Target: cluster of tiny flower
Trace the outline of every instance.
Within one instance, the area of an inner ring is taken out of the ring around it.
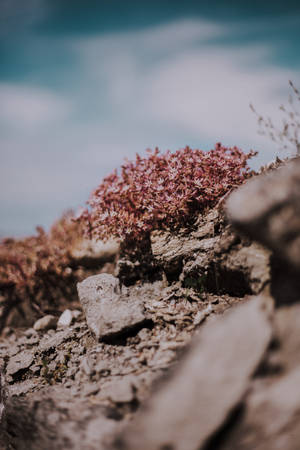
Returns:
[[[230,190],[243,182],[249,175],[248,159],[253,156],[256,152],[245,153],[237,147],[227,148],[218,143],[214,149],[206,152],[198,149],[194,150],[188,147],[172,153],[168,151],[162,154],[158,149],[154,151],[148,150],[148,157],[142,157],[137,154],[135,162],[126,161],[122,167],[120,176],[116,170],[105,178],[92,194],[88,202],[89,207],[82,211],[80,219],[85,222],[90,235],[103,240],[113,236],[123,239],[137,239],[141,238],[154,229],[174,229],[183,224],[203,208],[213,206],[217,200]]]
[[[58,303],[63,299],[71,299],[75,292],[75,283],[80,280],[81,272],[74,265],[71,253],[72,248],[82,237],[83,232],[82,225],[74,221],[72,211],[70,211],[54,224],[48,234],[41,227],[37,227],[37,234],[23,239],[6,238],[0,241],[0,331],[12,309],[17,308],[22,309],[22,303],[27,299],[32,309],[41,312],[44,306],[48,309],[50,304]]]

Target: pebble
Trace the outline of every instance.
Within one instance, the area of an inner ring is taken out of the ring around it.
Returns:
[[[69,327],[71,324],[73,320],[73,315],[71,310],[67,309],[61,314],[61,315],[58,320],[57,324],[57,328],[62,327]]]
[[[41,331],[48,330],[52,328],[55,328],[57,323],[57,318],[52,315],[47,315],[37,320],[33,326],[33,329],[36,331]]]

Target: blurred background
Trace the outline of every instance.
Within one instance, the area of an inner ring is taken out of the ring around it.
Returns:
[[[259,112],[280,122],[279,104],[287,102],[289,92],[288,79],[300,88],[300,2],[291,0],[266,2],[257,1],[245,2],[238,0],[183,1],[49,0],[0,0],[0,148],[1,153],[0,176],[0,236],[22,236],[33,233],[36,225],[47,227],[66,209],[83,205],[103,177],[122,164],[124,157],[134,158],[136,152],[144,154],[146,148],[158,147],[162,150],[176,150],[187,145],[208,150],[218,141],[227,146],[236,145],[246,151],[252,148],[259,151],[259,155],[251,164],[255,169],[277,156],[285,156],[270,140],[257,134],[257,119],[248,107],[251,101]]]

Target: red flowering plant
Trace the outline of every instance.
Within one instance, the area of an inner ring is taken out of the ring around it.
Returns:
[[[48,234],[41,227],[37,227],[37,234],[23,239],[6,238],[0,241],[0,331],[4,327],[11,312],[18,312],[10,322],[17,322],[26,324],[45,313],[54,312],[58,305],[71,301],[76,297],[76,283],[82,275],[82,270],[73,264],[71,252],[72,246],[83,236],[82,224],[74,222],[72,210],[64,214],[51,228]]]
[[[192,150],[189,146],[174,153],[168,151],[161,153],[156,147],[155,151],[148,150],[148,157],[142,157],[137,154],[135,162],[126,161],[122,166],[120,176],[116,170],[104,179],[92,194],[88,202],[89,207],[82,212],[81,219],[85,221],[87,230],[92,237],[104,240],[112,236],[128,242],[143,240],[153,229],[164,229],[173,230],[182,226],[194,218],[197,213],[205,208],[214,206],[219,199],[230,190],[241,184],[250,174],[247,160],[257,153],[252,151],[245,153],[237,147],[227,148],[218,143],[215,148],[207,152],[198,149]]]

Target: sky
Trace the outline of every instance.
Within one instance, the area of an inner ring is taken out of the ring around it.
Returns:
[[[92,190],[115,168],[120,166],[125,158],[134,159],[137,152],[143,155],[148,147],[175,150],[187,146],[209,150],[218,142],[228,146],[236,145],[244,150],[257,149],[260,155],[250,164],[255,168],[285,154],[267,138],[259,135],[256,117],[249,108],[249,102],[266,117],[270,116],[280,125],[279,105],[287,103],[290,79],[300,88],[300,1],[269,1],[213,0],[209,2],[186,0],[135,1],[99,0],[0,0],[0,236],[23,236],[34,233],[37,224],[48,228],[66,209],[84,206]]]

